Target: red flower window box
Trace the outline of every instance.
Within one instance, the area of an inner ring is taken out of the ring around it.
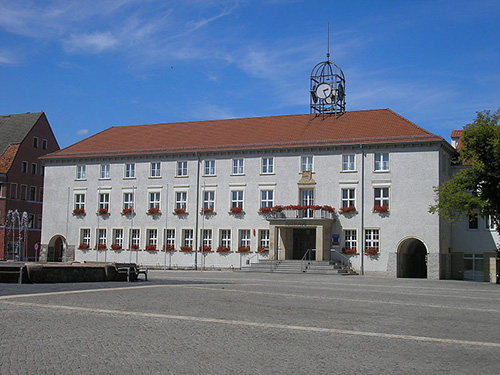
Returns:
[[[230,209],[230,213],[233,214],[240,214],[244,212],[242,207],[231,207]]]
[[[215,214],[215,212],[213,208],[203,207],[205,208],[201,208],[200,213],[202,215],[211,215]]]
[[[356,211],[356,207],[354,206],[345,206],[347,207],[342,207],[339,209],[340,213],[344,213],[342,214],[349,213],[355,213]]]
[[[269,252],[269,248],[267,247],[258,247],[257,252],[260,253],[267,253]]]
[[[134,213],[132,212],[134,212],[132,208],[125,208],[122,210],[122,214],[125,215],[130,215]]]
[[[182,215],[187,214],[186,209],[184,208],[178,208],[174,209],[174,214],[177,215]]]
[[[387,213],[388,211],[388,206],[384,205],[375,205],[373,209],[373,212],[383,213]]]
[[[100,208],[98,212],[99,215],[106,215],[110,212],[107,211],[109,210],[105,208]]]
[[[164,245],[163,247],[163,251],[175,251],[175,249],[174,245]]]
[[[80,216],[80,215],[84,215],[85,213],[85,209],[82,208],[78,208],[73,210],[73,215]]]
[[[342,251],[344,254],[349,255],[353,255],[358,254],[357,249],[353,248],[343,248]]]
[[[219,253],[230,252],[230,248],[225,246],[220,246],[217,248],[217,252]]]
[[[122,248],[122,246],[118,244],[112,244],[111,247],[112,250],[121,250]]]
[[[372,256],[375,256],[379,254],[379,249],[372,247],[365,249],[365,254]]]
[[[250,251],[250,247],[246,246],[241,246],[238,248],[238,252],[243,253],[249,252]]]
[[[145,251],[156,251],[157,249],[156,245],[147,245],[145,249],[147,250]]]
[[[132,244],[131,247],[132,250],[138,250],[139,249],[139,245],[135,244]]]
[[[90,245],[89,244],[85,244],[83,243],[79,245],[78,248],[78,249],[85,250],[90,248]]]
[[[96,248],[99,250],[106,250],[107,248],[106,244],[98,244]]]
[[[160,214],[160,209],[155,207],[151,207],[153,208],[149,208],[147,212],[148,215],[156,215]]]
[[[212,250],[211,246],[200,246],[199,251],[202,252],[211,252]]]
[[[186,252],[190,252],[192,251],[192,247],[190,246],[182,246],[180,249],[181,251]]]

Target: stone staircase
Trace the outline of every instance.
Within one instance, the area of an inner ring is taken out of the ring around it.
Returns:
[[[355,271],[351,269],[343,267],[340,263],[325,261],[303,261],[304,269],[302,269],[302,261],[298,260],[283,260],[277,261],[265,260],[261,260],[257,263],[252,263],[246,267],[242,267],[241,271],[254,272],[263,272],[286,273],[305,273],[324,274],[347,275],[358,275]]]

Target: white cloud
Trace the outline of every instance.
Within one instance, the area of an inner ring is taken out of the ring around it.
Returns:
[[[76,53],[85,53],[92,54],[104,52],[113,49],[119,45],[119,40],[109,32],[100,33],[99,31],[94,33],[88,33],[77,35],[71,35],[68,39],[64,41],[64,45],[65,49],[69,52]]]
[[[81,129],[79,130],[78,130],[76,134],[79,135],[85,135],[89,133],[89,129]]]
[[[5,51],[0,51],[0,65],[12,65],[16,64],[16,61],[14,57],[9,52]]]

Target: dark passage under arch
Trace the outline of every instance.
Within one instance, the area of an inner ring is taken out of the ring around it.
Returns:
[[[403,278],[427,278],[427,250],[423,242],[415,238],[410,238],[403,241],[398,248],[398,277]]]

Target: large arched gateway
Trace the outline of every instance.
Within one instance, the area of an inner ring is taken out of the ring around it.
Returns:
[[[427,278],[427,249],[424,243],[420,240],[416,238],[406,238],[400,242],[397,252],[397,258],[398,268],[397,277],[404,278]]]
[[[66,253],[67,243],[65,238],[61,235],[54,235],[49,242],[47,252],[47,262],[61,262],[66,261]]]

